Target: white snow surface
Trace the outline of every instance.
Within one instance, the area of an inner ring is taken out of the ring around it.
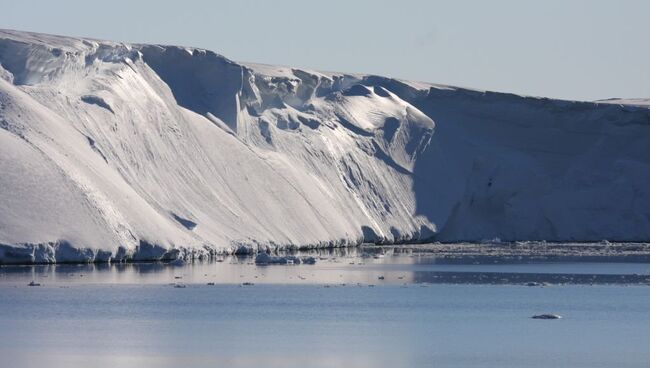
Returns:
[[[395,80],[376,76],[333,73],[234,62],[210,51],[186,47],[128,44],[3,30],[0,35],[0,263],[32,263],[178,259],[206,257],[225,252],[356,245],[362,242],[479,241],[484,239],[570,241],[650,241],[650,109],[642,104],[562,101]]]
[[[633,99],[611,98],[612,99],[601,100],[595,101],[599,103],[604,103],[624,105],[629,105],[643,107],[650,107],[650,99],[638,98]]]

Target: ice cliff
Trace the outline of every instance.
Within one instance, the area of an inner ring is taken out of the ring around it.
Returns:
[[[0,34],[0,263],[75,262],[170,259],[267,248],[345,246],[365,242],[474,241],[496,238],[505,240],[592,241],[603,240],[650,241],[650,110],[645,103],[560,101],[410,82],[375,76],[332,73],[234,62],[208,50],[171,46],[126,44],[4,30]]]

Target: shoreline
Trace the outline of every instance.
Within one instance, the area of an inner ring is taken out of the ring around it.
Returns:
[[[463,264],[481,264],[559,262],[650,263],[650,243],[636,242],[557,242],[532,241],[528,242],[493,242],[471,243],[467,242],[449,243],[409,243],[379,244],[367,243],[344,246],[335,246],[316,248],[312,247],[258,250],[248,249],[244,252],[239,249],[232,252],[212,253],[195,258],[191,250],[183,248],[169,250],[168,253],[173,253],[178,257],[158,258],[154,257],[150,259],[137,257],[113,261],[109,258],[87,260],[87,259],[61,261],[25,262],[0,261],[0,266],[26,266],[68,264],[99,264],[168,263],[179,259],[188,262],[212,262],[226,256],[249,257],[262,252],[273,254],[328,255],[341,256],[357,253],[362,256],[372,256],[384,254],[403,253],[436,257],[436,263]]]
[[[370,246],[366,249],[376,252],[392,252],[397,253],[406,252],[421,255],[435,256],[438,263],[465,264],[520,263],[555,262],[603,262],[650,263],[650,243],[611,243],[607,242],[593,243],[586,242],[582,243],[520,242],[510,243],[450,243],[414,244],[407,247],[380,245]]]

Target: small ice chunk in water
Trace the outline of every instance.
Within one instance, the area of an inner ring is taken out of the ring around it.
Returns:
[[[562,317],[562,316],[555,314],[538,314],[540,315],[535,315],[530,318],[537,319],[561,319]]]

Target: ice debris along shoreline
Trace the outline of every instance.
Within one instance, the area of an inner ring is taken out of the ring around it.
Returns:
[[[261,252],[256,255],[255,260],[255,264],[260,265],[285,264],[307,264],[312,265],[316,263],[316,259],[311,256],[296,256],[290,255],[276,256],[272,256],[265,252]]]
[[[408,253],[416,255],[428,255],[435,256],[438,263],[469,263],[484,264],[507,263],[560,262],[617,262],[650,263],[650,243],[620,243],[603,241],[595,243],[563,243],[541,242],[499,242],[477,243],[449,243],[415,244],[400,246],[392,246],[388,245],[367,247],[361,247],[372,254],[399,253]]]
[[[116,253],[99,249],[78,248],[70,245],[66,242],[59,243],[37,244],[0,245],[0,265],[14,265],[68,263],[112,263],[135,262],[164,262],[176,266],[183,266],[186,262],[208,260],[216,260],[225,255],[254,255],[259,253],[307,251],[319,249],[330,250],[359,246],[359,243],[345,246],[340,244],[311,246],[279,245],[259,247],[245,246],[219,248],[207,246],[195,248],[182,246],[170,249],[145,243],[130,249],[119,247]],[[297,263],[312,263],[311,257],[297,257],[287,256],[286,259],[271,257],[271,263],[295,261]]]
[[[559,242],[614,240],[626,242],[650,241],[650,151],[650,109],[644,103],[563,101],[397,80],[380,76],[321,72],[285,67],[238,63],[208,50],[173,46],[132,44],[4,30],[0,30],[0,173],[0,245],[0,263],[100,262],[208,258],[220,253],[350,246],[366,243],[393,244],[434,241],[453,242],[499,238],[505,241],[544,240]]]
[[[222,262],[224,257],[233,256],[253,257],[255,264],[298,264],[303,263],[312,264],[320,257],[346,257],[355,254],[363,259],[382,259],[386,256],[404,254],[413,257],[435,257],[437,264],[518,264],[548,262],[607,262],[650,263],[650,243],[612,243],[608,242],[590,243],[506,242],[490,243],[441,243],[385,245],[364,244],[353,247],[326,247],[304,249],[292,248],[281,248],[256,251],[250,248],[241,248],[228,252],[223,251],[217,252],[211,249],[203,250],[179,248],[168,251],[161,248],[155,258],[149,250],[146,256],[137,254],[138,247],[135,255],[127,253],[119,259],[109,257],[97,258],[79,258],[73,255],[59,256],[58,260],[67,259],[71,261],[55,262],[56,257],[43,257],[13,256],[14,263],[0,261],[0,265],[75,263],[120,263],[161,262],[170,266],[181,267],[195,261],[209,261]],[[78,251],[74,247],[67,250]],[[35,263],[33,259],[42,260]]]

